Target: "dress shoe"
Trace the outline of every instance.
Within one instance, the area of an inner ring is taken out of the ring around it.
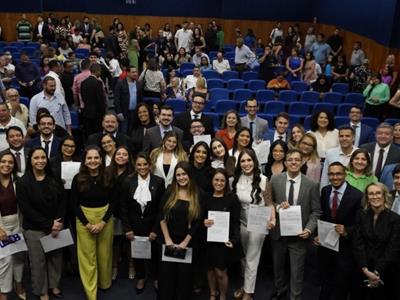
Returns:
[[[23,287],[22,284],[20,284],[21,288],[19,289],[17,289],[17,285],[18,284],[14,283],[14,289],[16,296],[17,294],[18,299],[22,300],[26,300],[27,299],[26,294],[26,292]]]
[[[136,290],[136,294],[139,295],[143,293],[145,289],[146,283],[145,281],[142,288],[135,287],[137,288],[135,288]]]
[[[59,299],[63,299],[64,297],[63,293],[61,291],[58,293],[54,293],[52,290],[51,292],[51,296],[54,298]]]

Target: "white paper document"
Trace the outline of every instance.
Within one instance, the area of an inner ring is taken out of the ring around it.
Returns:
[[[318,220],[318,234],[320,245],[327,248],[337,252],[339,251],[339,239],[340,235],[336,232],[335,227],[336,224]]]
[[[214,223],[212,226],[207,228],[207,241],[210,242],[220,242],[224,243],[228,241],[229,239],[230,214],[230,212],[220,211],[209,211],[208,214],[208,219],[213,219]]]
[[[131,256],[132,258],[143,259],[151,259],[151,243],[148,238],[149,237],[143,236],[135,236],[134,240],[131,241]]]
[[[271,215],[271,208],[269,207],[256,205],[254,204],[250,204],[248,213],[247,226],[247,230],[250,232],[255,232],[263,234],[268,234],[267,224],[270,219]]]
[[[54,237],[50,234],[41,238],[40,241],[42,245],[43,249],[45,253],[58,249],[69,246],[74,244],[74,242],[71,234],[70,229],[65,229],[60,231],[58,235]]]
[[[298,206],[290,206],[289,208],[285,209],[280,208],[279,212],[280,228],[281,236],[296,236],[300,234],[303,230],[302,225],[301,206],[297,205]]]
[[[193,139],[194,145],[199,142],[202,141],[203,141],[209,145],[210,145],[211,141],[211,135],[200,135],[198,136],[193,136]]]
[[[262,164],[266,164],[268,162],[268,158],[270,150],[270,141],[268,140],[266,140],[259,143],[254,142],[252,146],[252,147],[256,154],[260,165]]]
[[[16,233],[18,234],[13,234],[9,235],[7,240],[5,241],[0,241],[0,259],[2,259],[9,256],[19,252],[27,251],[27,246],[25,242],[24,237],[22,233]]]
[[[71,187],[72,181],[74,177],[79,171],[79,170],[81,163],[79,162],[62,162],[61,165],[61,177],[63,181],[64,179],[64,188],[67,189],[71,189]]]
[[[162,261],[169,262],[174,262],[191,264],[192,262],[192,255],[193,249],[191,248],[186,248],[186,254],[184,259],[174,258],[175,257],[165,256],[164,254],[166,245],[164,243],[162,246]]]

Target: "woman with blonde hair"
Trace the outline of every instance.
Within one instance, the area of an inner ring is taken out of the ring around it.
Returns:
[[[193,100],[195,96],[199,96],[203,97],[206,101],[209,99],[209,95],[208,90],[206,86],[206,82],[205,78],[201,77],[199,78],[198,78],[196,82],[196,86],[194,87],[189,91],[188,100],[191,101]]]
[[[320,158],[318,154],[317,145],[317,141],[315,137],[312,133],[305,133],[299,142],[298,147],[302,154],[303,160],[303,165],[301,169],[301,172],[316,182],[319,182],[321,177],[321,167]]]
[[[152,173],[164,179],[166,188],[173,180],[173,173],[176,166],[178,162],[188,160],[187,156],[180,141],[179,140],[178,136],[175,132],[171,131],[165,134],[160,147],[156,148],[151,152],[150,157],[152,164]]]

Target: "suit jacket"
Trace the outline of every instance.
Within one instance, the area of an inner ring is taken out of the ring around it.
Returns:
[[[117,114],[122,113],[126,119],[128,117],[129,111],[130,96],[129,85],[127,79],[122,79],[124,80],[118,80],[115,87],[114,92],[114,100],[115,110]],[[136,91],[137,89],[136,96],[137,104],[143,101],[143,97],[142,92],[143,90],[142,85],[142,81],[137,80],[139,81],[136,81]]]
[[[90,37],[92,33],[94,28],[92,24],[89,23],[87,27],[88,27],[88,30],[85,30],[85,25],[83,22],[80,28],[80,32],[81,32],[83,37]]]
[[[193,137],[192,136],[190,132],[190,123],[192,119],[191,116],[190,111],[186,111],[188,112],[183,112],[176,117],[174,121],[174,125],[183,130],[183,140],[189,140]],[[214,133],[213,128],[213,123],[211,118],[203,113],[202,112],[200,120],[203,124],[205,128],[205,130],[204,134],[209,134],[213,136]]]
[[[330,197],[332,190],[332,185],[328,185],[323,188],[321,192],[321,205],[322,211],[321,220],[337,224],[341,224],[344,225],[348,235],[347,237],[340,237],[340,241],[339,246],[341,250],[343,246],[345,247],[351,248],[351,240],[353,228],[354,223],[357,212],[361,207],[361,202],[363,197],[363,193],[349,184],[348,183],[346,188],[341,199],[340,204],[337,210],[336,217],[335,219],[332,218],[331,213],[331,209],[329,203]]]
[[[49,41],[50,37],[50,30],[48,25],[45,21],[42,28],[42,39],[45,41]],[[38,25],[40,24],[36,24],[33,31],[34,35],[34,40],[37,41],[39,40],[38,36],[39,32]]]
[[[147,153],[149,153],[154,149],[160,146],[162,139],[161,135],[160,128],[159,126],[154,126],[146,131],[143,144],[143,151]],[[183,132],[180,128],[173,126],[172,125],[172,130],[177,133],[178,136],[180,140],[180,142],[182,142]]]
[[[302,225],[303,229],[309,229],[313,233],[317,226],[317,221],[321,214],[320,198],[319,193],[319,185],[307,177],[303,174],[301,174],[301,183],[298,196],[297,205],[301,205]],[[280,204],[287,200],[286,191],[287,172],[284,172],[271,178],[272,196],[273,202],[276,204]],[[279,220],[277,220],[276,227],[271,232],[271,238],[275,240],[280,239],[280,231]],[[277,215],[279,219],[279,214],[277,214]]]
[[[361,145],[374,141],[374,129],[371,127],[365,124],[360,123],[362,124],[361,125],[360,130],[361,128],[360,134],[359,145]]]
[[[263,140],[270,140],[271,144],[272,144],[274,140],[275,130],[276,129],[271,129],[273,130],[268,130],[263,136]],[[285,139],[282,140],[285,142],[287,142],[289,138],[291,133],[290,133],[289,129],[287,132],[286,130],[286,134]]]
[[[122,133],[117,132],[116,135],[116,147],[122,146],[122,145],[127,147],[130,149],[131,153],[135,153],[136,149],[134,147],[131,139],[126,135]],[[97,133],[91,134],[88,138],[86,144],[86,146],[91,145],[101,146],[100,143],[103,132],[99,132]]]
[[[54,135],[53,136],[53,140],[51,144],[50,154],[49,158],[55,157],[58,154],[61,141],[61,139]],[[40,137],[39,135],[38,137],[31,139],[26,142],[25,146],[29,148],[36,147],[42,147]]]
[[[255,120],[255,129],[253,134],[253,138],[256,139],[261,139],[268,131],[268,121],[259,117],[258,116]],[[250,123],[248,118],[247,115],[243,117],[241,117],[241,126],[244,127],[250,128]]]
[[[157,217],[159,212],[160,203],[161,199],[165,192],[165,187],[164,180],[156,175],[150,174],[149,188],[151,195],[151,201],[146,203],[147,204],[142,212],[140,204],[133,198],[138,185],[138,175],[134,175],[128,177],[123,184],[120,202],[121,210],[120,215],[123,226],[125,232],[133,231],[135,235],[141,235],[148,236],[150,232],[156,232],[158,227]]]
[[[82,100],[84,102],[83,117],[87,119],[102,119],[105,113],[106,109],[106,100],[102,82],[98,79],[93,76],[90,76],[82,82],[80,87]]]
[[[393,164],[390,164],[385,166],[382,170],[380,178],[380,182],[386,185],[386,187],[390,190],[394,189],[393,188],[394,183],[393,182],[393,177],[392,172],[394,168],[399,164],[397,163]]]
[[[390,164],[396,164],[400,162],[400,148],[392,144],[391,143],[386,160],[382,166],[382,171],[385,166],[386,166]],[[369,153],[371,157],[371,161],[374,161],[374,153],[376,142],[372,142],[372,143],[365,144],[360,146],[360,148],[362,148],[366,149]]]

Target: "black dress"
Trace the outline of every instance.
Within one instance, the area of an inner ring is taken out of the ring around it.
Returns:
[[[207,242],[207,262],[208,266],[221,269],[225,269],[242,257],[242,250],[240,242],[240,203],[236,194],[229,193],[221,197],[215,197],[209,194],[206,200],[205,219],[209,211],[225,211],[230,212],[229,239],[233,244],[233,248],[227,247],[224,243],[212,242]]]

